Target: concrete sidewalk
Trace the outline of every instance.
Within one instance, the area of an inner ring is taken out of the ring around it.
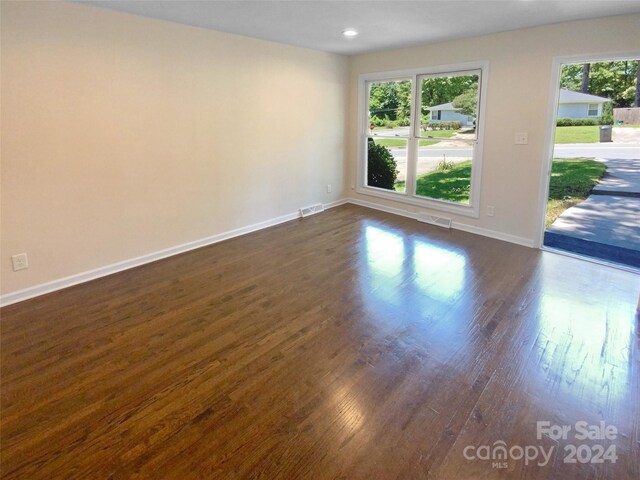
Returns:
[[[604,159],[600,161],[606,164],[607,168],[605,175],[600,181],[599,185],[594,188],[592,193],[596,195],[620,195],[636,197],[640,197],[640,159]]]
[[[610,195],[591,195],[583,202],[566,210],[547,230],[549,232],[566,235],[594,242],[640,251],[640,198]]]
[[[547,246],[629,265],[640,268],[640,159],[597,159],[607,164],[607,171],[590,196],[583,202],[564,211],[545,232],[544,244]]]

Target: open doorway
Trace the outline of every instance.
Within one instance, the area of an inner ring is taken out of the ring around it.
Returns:
[[[548,173],[543,184],[544,214],[541,243],[544,248],[640,269],[640,52],[630,54],[606,57],[560,58],[554,60],[553,87],[556,94],[550,112],[547,142],[549,156]]]

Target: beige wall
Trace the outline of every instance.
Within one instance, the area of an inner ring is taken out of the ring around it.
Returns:
[[[347,61],[344,57],[78,5],[49,2],[2,2],[2,164],[1,293],[8,293],[288,214],[303,206],[334,201],[344,196],[344,139],[347,86]],[[27,251],[31,268],[13,273],[9,256]],[[334,187],[331,195],[325,192],[328,183]]]
[[[197,240],[290,213],[302,206],[350,197],[416,212],[418,208],[357,194],[351,189],[356,174],[357,74],[489,59],[490,67],[480,219],[452,216],[462,224],[535,241],[539,192],[552,56],[627,51],[640,46],[640,14],[563,24],[348,58],[79,5],[49,2],[2,2],[2,49],[1,294],[5,294]],[[13,273],[9,256],[27,251],[31,268]],[[513,145],[514,132],[529,132],[529,146]],[[483,216],[488,204],[496,206],[496,217]],[[324,190],[329,182],[334,188],[330,195]]]
[[[490,64],[487,96],[480,218],[476,219],[444,214],[460,223],[532,243],[537,241],[539,218],[539,188],[544,156],[544,140],[548,111],[548,100],[552,93],[550,86],[552,60],[554,56],[640,51],[640,15],[628,15],[587,21],[573,22],[416,47],[393,50],[350,57],[350,108],[348,137],[348,195],[361,200],[415,212],[420,209],[366,195],[360,195],[351,189],[355,182],[357,161],[356,154],[357,124],[357,78],[359,74],[488,60]],[[529,132],[529,143],[525,146],[513,144],[515,132]],[[495,217],[485,216],[487,205],[495,205]]]

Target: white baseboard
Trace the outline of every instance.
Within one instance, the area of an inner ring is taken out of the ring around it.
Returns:
[[[534,244],[534,240],[508,234],[453,221],[451,227],[454,229],[492,238],[533,248]],[[419,214],[402,209],[353,198],[348,198],[346,202],[358,205],[417,220]]]
[[[0,296],[0,306],[6,306],[89,281],[185,252],[260,230],[299,218],[299,212],[295,212],[205,238],[116,263],[10,293]],[[452,228],[463,231],[530,247],[534,246],[532,240],[452,221]],[[349,203],[405,217],[416,219],[418,214],[406,210],[352,198],[346,198],[325,204],[323,208],[328,209]]]
[[[6,306],[59,290],[149,263],[165,258],[253,232],[299,218],[300,214],[296,212],[277,217],[261,222],[218,234],[209,237],[162,250],[102,267],[41,284],[0,296],[0,307]],[[324,209],[329,209],[347,203],[346,198],[325,204]]]
[[[456,222],[452,222],[452,228],[462,231],[512,243],[532,248],[536,247],[533,240],[523,237],[508,234],[492,230]]]

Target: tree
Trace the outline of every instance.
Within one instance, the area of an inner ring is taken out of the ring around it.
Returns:
[[[583,71],[582,75],[581,92],[587,94],[588,93],[590,68],[590,64],[586,63],[587,64],[583,64]]]
[[[422,84],[422,106],[427,107],[452,102],[454,98],[462,94],[472,85],[478,83],[478,75],[464,75],[462,76],[436,77],[423,79]]]
[[[631,107],[635,102],[637,88],[636,85],[639,60],[625,60],[627,61],[599,62],[590,64],[588,75],[588,89],[587,93],[608,98],[612,101],[614,107]],[[561,88],[581,92],[585,68],[583,64],[572,64],[563,66],[561,74]]]
[[[455,108],[459,109],[459,112],[465,115],[470,115],[475,116],[477,107],[478,95],[478,87],[477,82],[469,87],[466,91],[456,97],[455,98],[452,103]]]
[[[475,87],[477,92],[477,87],[479,79],[479,75],[461,75],[459,76],[453,76],[433,77],[423,79],[421,89],[422,109],[422,113],[426,114],[429,107],[446,103],[452,102],[459,96],[466,92],[471,87]]]
[[[397,89],[398,105],[396,111],[396,118],[402,123],[409,124],[409,120],[411,113],[411,82],[407,80],[398,82]]]
[[[395,115],[398,105],[397,82],[378,82],[370,84],[369,107],[371,117],[376,117],[382,119],[386,116],[392,120],[395,120]]]

